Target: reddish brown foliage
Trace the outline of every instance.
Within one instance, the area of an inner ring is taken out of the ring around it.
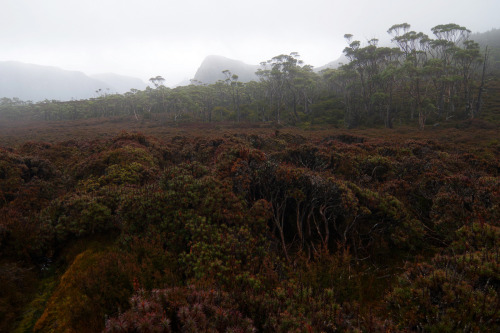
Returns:
[[[481,130],[481,137],[472,131],[441,130],[389,134],[376,130],[357,131],[331,130],[308,132],[292,129],[227,128],[222,131],[210,126],[175,128],[141,125],[156,137],[133,132],[119,132],[124,123],[73,123],[71,129],[58,128],[59,138],[45,128],[32,127],[43,142],[33,141],[0,149],[0,269],[8,273],[1,278],[10,289],[0,294],[2,328],[19,315],[29,298],[36,275],[49,267],[61,276],[35,327],[39,332],[49,331],[58,325],[77,332],[85,322],[89,331],[103,330],[106,316],[116,317],[108,321],[108,330],[114,330],[118,324],[143,325],[176,331],[189,324],[200,329],[212,328],[217,308],[239,320],[224,317],[217,329],[253,327],[263,331],[318,331],[351,330],[380,331],[425,329],[472,329],[480,316],[484,330],[496,327],[495,313],[484,311],[471,317],[452,312],[450,305],[462,298],[463,314],[498,300],[498,255],[496,229],[500,216],[500,146],[491,139],[492,130]],[[84,126],[105,138],[89,140],[77,131]],[[150,303],[151,311],[140,310],[136,297]],[[157,300],[151,290],[169,294],[169,301]],[[192,313],[207,319],[187,324]],[[20,131],[18,139],[11,137],[7,142],[22,141],[25,132]],[[134,291],[134,281],[146,291]],[[172,288],[190,283],[194,288]],[[213,298],[210,289],[216,290],[220,298]],[[75,138],[61,143],[72,132]]]

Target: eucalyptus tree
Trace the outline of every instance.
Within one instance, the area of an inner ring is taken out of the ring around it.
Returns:
[[[463,107],[464,115],[474,119],[475,109],[473,91],[476,77],[482,61],[479,44],[471,40],[465,40],[462,44],[456,51],[454,57],[454,61],[457,73],[461,78],[461,82],[460,86],[462,91],[462,95],[464,108]]]
[[[41,102],[34,104],[30,101],[24,101],[16,97],[12,98],[2,97],[0,100],[0,116],[2,117],[14,119],[21,118],[27,114],[31,114],[34,110],[38,110],[38,114],[44,113],[45,117],[50,117],[49,114],[54,114],[53,110],[47,110],[47,112],[41,112],[38,106]],[[49,103],[51,101],[45,100]]]
[[[378,47],[378,39],[372,39],[368,41],[368,45],[362,47],[360,41],[352,41],[352,35],[346,33],[345,37],[349,44],[344,50],[344,53],[350,61],[350,63],[341,67],[342,71],[337,77],[344,81],[340,86],[351,91],[345,92],[344,97],[345,103],[348,108],[346,118],[348,126],[356,126],[363,119],[371,123],[381,121],[388,127],[392,127],[392,122],[391,111],[393,107],[393,93],[398,72],[399,60],[401,53],[399,49],[387,47]],[[346,79],[355,80],[349,83]]]
[[[303,70],[305,71],[309,68],[303,68],[299,65],[303,64],[302,60],[299,60],[299,53],[293,52],[289,55],[281,55],[273,58],[271,63],[272,67],[271,73],[273,73],[280,82],[279,87],[281,88],[280,95],[283,96],[284,108],[290,107],[292,111],[290,118],[294,125],[298,119],[298,113],[297,108],[300,96],[298,87],[297,86],[298,81]]]
[[[274,90],[274,85],[271,79],[271,72],[267,62],[261,62],[260,64],[261,68],[258,69],[255,74],[259,77],[259,87],[261,88],[261,92],[259,95],[262,107],[262,118],[270,119],[274,117],[276,120],[276,116],[272,114],[274,109],[273,102],[275,97]]]
[[[400,84],[401,80],[400,81],[401,70],[399,66],[399,59],[401,54],[399,50],[400,49],[384,47],[377,49],[377,72],[374,78],[377,88],[376,93],[372,96],[372,100],[380,114],[380,118],[382,119],[386,128],[393,128],[392,117],[393,119],[394,99],[395,92]]]
[[[137,104],[137,109],[139,113],[143,115],[143,117],[150,117],[151,115],[151,111],[153,107],[154,103],[153,99],[151,97],[152,93],[152,89],[150,87],[146,87],[145,91],[140,91],[135,94],[135,100]]]
[[[226,82],[222,80],[219,80],[210,86],[214,89],[215,104],[214,111],[214,116],[219,120],[224,120],[226,113],[230,113],[229,110],[232,104],[232,99],[230,91],[228,86]]]
[[[262,82],[250,81],[245,84],[245,94],[248,103],[253,110],[254,114],[251,115],[251,119],[263,121],[263,122],[269,120],[267,110],[269,106],[266,100],[266,90]]]
[[[264,87],[266,88],[266,96],[269,102],[269,107],[274,119],[277,123],[281,123],[281,114],[284,108],[284,80],[282,71],[276,63],[280,61],[284,55],[272,58],[266,62],[261,63],[262,68],[258,69],[256,73]]]
[[[192,88],[191,90],[195,95],[199,105],[201,106],[201,116],[203,121],[212,122],[212,115],[216,102],[216,92],[215,85],[209,85],[196,80],[192,80],[191,83]]]
[[[457,105],[463,105],[463,115],[471,115],[474,111],[474,100],[472,92],[474,87],[477,70],[481,63],[481,59],[478,44],[469,39],[471,31],[464,27],[453,23],[435,26],[431,30],[436,38],[432,39],[420,32],[410,31],[410,25],[405,23],[392,26],[387,32],[393,36],[392,41],[397,44],[403,55],[402,69],[405,74],[403,82],[406,81],[410,101],[412,101],[411,112],[411,120],[415,110],[418,114],[420,128],[423,129],[428,116],[434,111],[439,119],[448,119],[457,115],[462,115],[457,112]]]
[[[489,56],[489,52],[488,47],[487,45],[485,50],[481,74],[481,81],[478,89],[478,93],[475,106],[473,110],[470,115],[471,119],[480,114],[481,109],[482,105],[482,94],[484,93],[485,79],[486,70]]]
[[[467,58],[463,52],[459,52],[464,45],[469,45],[473,50],[473,45],[467,42],[469,38],[471,31],[462,26],[451,23],[450,24],[440,25],[436,26],[430,29],[437,38],[429,43],[431,47],[430,51],[434,58],[441,60],[441,76],[436,90],[438,93],[436,101],[438,116],[446,118],[454,116],[458,86],[463,79],[457,70],[455,63],[457,55],[461,57],[460,53]],[[448,103],[448,108],[445,107]]]
[[[183,116],[194,116],[199,112],[199,105],[193,97],[189,90],[184,87],[179,87],[172,89],[167,98],[168,100],[168,112],[171,118],[176,122]],[[191,115],[188,112],[191,111]]]
[[[312,67],[307,65],[300,68],[298,68],[297,75],[294,80],[292,86],[297,92],[302,106],[304,114],[310,114],[311,110],[311,106],[315,101],[318,97],[319,93],[320,78],[317,74],[313,72]]]
[[[405,73],[404,78],[406,82],[407,90],[411,102],[410,109],[410,119],[414,119],[414,114],[418,113],[419,126],[423,130],[430,108],[424,107],[424,101],[425,83],[423,82],[424,68],[427,62],[430,39],[427,35],[421,32],[410,31],[411,26],[407,23],[403,23],[394,25],[387,30],[393,37],[392,41],[396,43],[403,55],[402,62],[402,73]]]
[[[343,69],[349,70],[353,70],[357,75],[358,80],[361,93],[361,98],[364,109],[365,114],[370,114],[370,106],[368,94],[368,89],[366,75],[366,58],[365,56],[367,52],[361,48],[361,42],[357,40],[352,41],[353,35],[349,34],[343,35],[349,43],[348,47],[344,48],[344,54],[350,61],[349,65]],[[353,89],[354,85],[349,87]]]
[[[161,76],[157,76],[149,79],[150,82],[154,85],[154,89],[147,90],[150,94],[151,99],[154,100],[154,105],[151,110],[157,113],[163,113],[167,111],[167,97],[170,89],[164,85],[165,79]]]
[[[299,116],[298,111],[299,105],[303,105],[306,111],[311,103],[315,84],[314,73],[312,73],[312,67],[308,65],[303,65],[303,61],[299,59],[299,53],[293,52],[288,55],[284,54],[276,56],[265,62],[261,63],[262,67],[256,73],[266,90],[266,95],[274,118],[277,123],[281,123],[284,113],[294,123],[298,120]]]
[[[163,85],[164,85],[165,79],[161,76],[157,76],[149,79],[149,81],[153,84],[155,88],[157,88]]]
[[[130,113],[134,115],[134,116],[137,121],[139,120],[138,107],[138,96],[139,90],[137,89],[131,89],[130,91],[125,93],[124,96],[126,103],[127,106],[130,111]]]
[[[241,90],[243,83],[239,81],[238,75],[234,74],[229,70],[223,70],[222,73],[224,74],[225,78],[224,82],[226,83],[229,89],[233,107],[233,109],[236,113],[236,118],[238,123],[240,120],[240,98]]]
[[[357,104],[360,99],[358,95],[359,91],[358,87],[359,85],[358,75],[350,63],[341,66],[337,69],[332,69],[328,70],[323,73],[323,78],[329,88],[328,91],[332,93],[338,94],[343,97],[344,111],[344,125],[349,128],[353,128],[359,125],[361,121],[361,114],[360,112],[361,108]]]

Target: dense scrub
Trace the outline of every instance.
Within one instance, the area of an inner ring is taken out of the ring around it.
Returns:
[[[123,132],[109,138],[47,142],[33,141],[0,149],[0,331],[71,332],[148,332],[207,331],[248,332],[427,331],[452,332],[499,331],[500,323],[498,310],[500,281],[499,253],[500,229],[500,147],[497,141],[454,136],[453,130],[438,129],[433,137],[386,136],[379,139],[369,132],[326,131],[307,134],[294,130],[256,130],[240,129],[204,135],[190,127],[174,135],[151,137],[135,132]]]

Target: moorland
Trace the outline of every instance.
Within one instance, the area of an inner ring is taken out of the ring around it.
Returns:
[[[161,77],[151,78],[155,87],[120,95],[104,95],[88,100],[28,102],[12,99],[0,99],[0,332],[310,332],[499,332],[500,246],[500,196],[499,75],[482,69],[488,54],[466,39],[467,29],[455,25],[435,26],[436,41],[409,30],[408,24],[391,27],[400,50],[379,47],[374,39],[365,48],[351,39],[345,51],[352,63],[316,75],[293,54],[274,57],[260,73],[261,82],[240,83],[237,75],[226,71],[227,80],[211,85],[196,84],[172,89],[163,86]]]
[[[0,306],[2,330],[47,332],[66,331],[238,331],[352,331],[445,330],[496,331],[498,319],[500,189],[498,128],[479,121],[464,122],[450,128],[433,128],[421,131],[414,127],[345,130],[326,126],[308,130],[249,123],[188,124],[172,127],[153,121],[138,123],[133,117],[15,125],[1,129],[0,172],[1,195],[0,209],[1,283]]]

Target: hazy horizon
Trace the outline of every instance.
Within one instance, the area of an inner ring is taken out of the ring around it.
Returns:
[[[430,34],[430,28],[438,24],[455,23],[466,27],[474,33],[499,28],[500,0],[478,0],[473,6],[469,1],[423,0],[417,3],[410,1],[354,1],[348,4],[330,0],[292,1],[239,1],[219,0],[208,2],[196,0],[187,0],[181,3],[171,1],[145,0],[140,2],[125,0],[105,0],[90,6],[87,2],[54,0],[35,2],[27,0],[3,0],[0,16],[0,61],[18,61],[83,72],[89,75],[100,73],[112,73],[139,78],[146,82],[151,77],[159,75],[164,77],[168,86],[193,77],[204,58],[209,55],[220,55],[254,65],[283,53],[298,52],[306,63],[318,67],[338,58],[346,45],[343,35],[350,32],[357,39],[363,41],[373,38],[388,41],[387,29],[394,24],[406,22],[412,25],[412,29]]]

